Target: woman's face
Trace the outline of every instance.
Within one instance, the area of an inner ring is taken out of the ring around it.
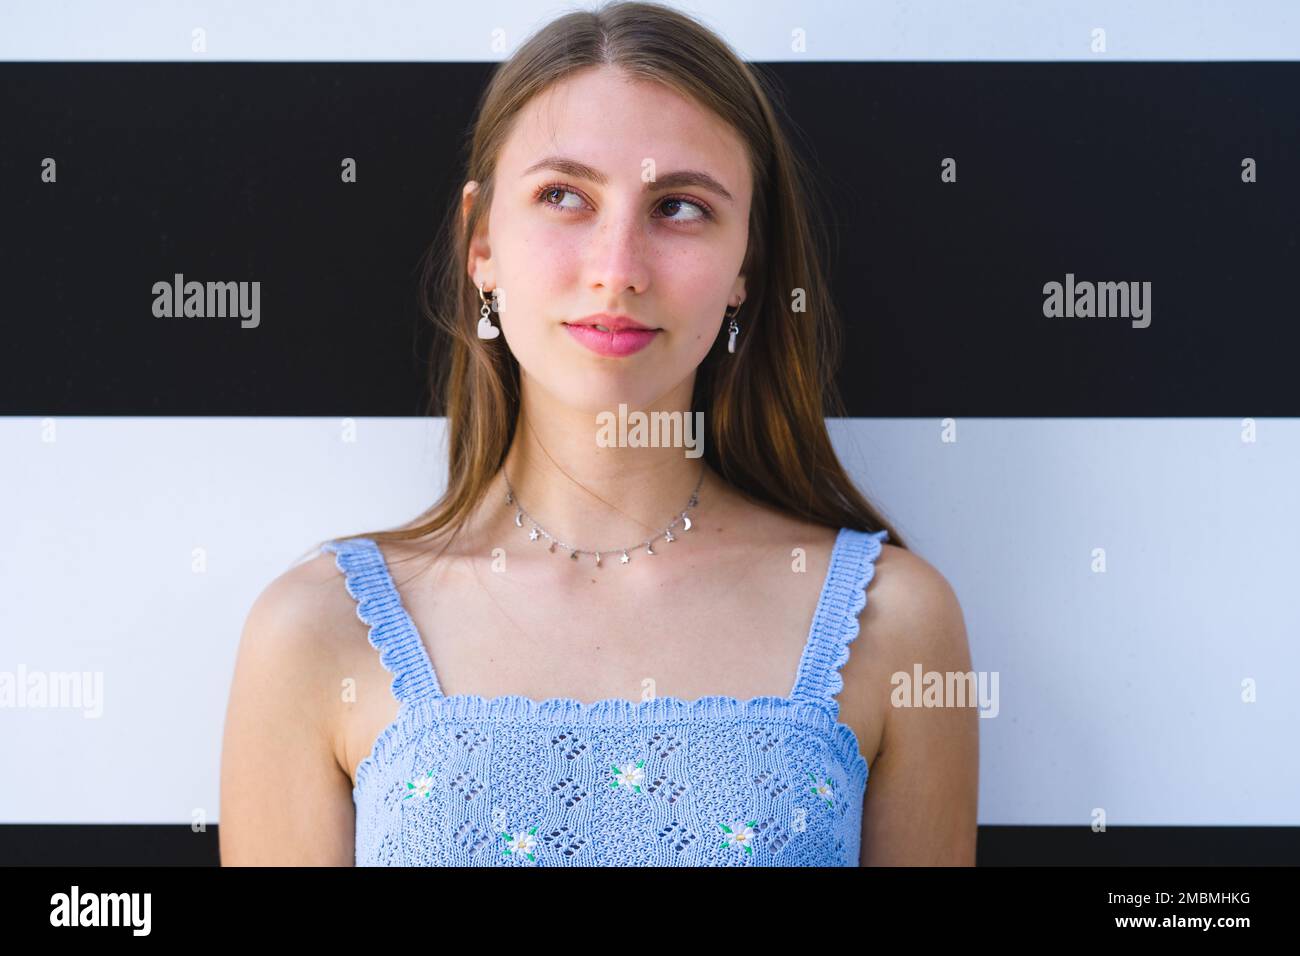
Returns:
[[[500,156],[487,226],[470,247],[471,278],[503,296],[499,324],[524,376],[546,394],[537,397],[587,412],[651,409],[663,403],[686,409],[695,371],[720,332],[725,310],[744,299],[745,284],[739,272],[746,251],[751,182],[745,147],[734,131],[714,114],[660,84],[630,80],[614,67],[599,67],[576,74],[535,98],[518,116]],[[578,327],[595,322],[613,328],[599,313],[625,317],[654,331],[639,334]],[[500,338],[483,343],[486,348],[506,347]],[[466,209],[477,184],[466,188]]]

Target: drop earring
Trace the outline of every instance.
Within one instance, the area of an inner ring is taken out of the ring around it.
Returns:
[[[729,329],[728,352],[734,354],[736,347],[736,338],[739,331],[739,326],[734,317],[739,311],[740,305],[736,305],[736,312],[726,313],[726,316],[729,320]]]
[[[492,324],[490,320],[490,313],[495,305],[497,296],[495,288],[492,293],[493,301],[491,305],[485,296],[482,283],[479,283],[478,290],[482,304],[477,329],[479,339],[489,340],[497,338],[500,334],[500,329]]]

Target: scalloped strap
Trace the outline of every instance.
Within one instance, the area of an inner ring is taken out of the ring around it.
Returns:
[[[393,675],[392,694],[405,705],[428,696],[441,696],[442,692],[424,643],[395,586],[382,552],[371,538],[326,542],[321,549],[335,553],[336,566],[343,572],[347,590],[357,603],[357,617],[369,627],[369,642],[379,652],[382,665]]]
[[[849,645],[858,634],[860,613],[866,605],[868,586],[874,575],[875,563],[888,536],[888,531],[864,532],[843,527],[837,536],[823,588],[799,667],[799,675],[790,699],[812,702],[827,708],[838,719],[839,706],[836,696],[844,688],[840,669],[849,658]]]

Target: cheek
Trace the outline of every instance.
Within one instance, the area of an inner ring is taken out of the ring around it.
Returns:
[[[688,320],[692,326],[691,335],[709,337],[713,335],[722,315],[722,306],[718,307],[716,316],[710,303],[724,300],[731,282],[728,274],[729,262],[724,257],[698,248],[680,253],[671,253],[665,257],[656,276],[662,299],[673,302],[673,311],[679,318]]]
[[[511,238],[512,263],[517,269],[520,263],[524,272],[535,279],[539,274],[550,275],[576,270],[583,249],[578,230],[560,228],[557,224],[548,223],[540,216],[528,217],[520,227],[512,227]]]
[[[582,286],[581,250],[570,238],[553,234],[543,234],[534,237],[522,251],[521,265],[512,270],[520,273],[519,277],[524,296],[530,301],[532,310],[536,313],[562,318],[567,316],[555,312],[579,308],[583,305]]]
[[[661,285],[670,287],[672,296],[686,297],[702,305],[703,301],[717,296],[726,279],[720,258],[701,250],[691,250],[679,254],[674,253],[666,257],[660,278]]]

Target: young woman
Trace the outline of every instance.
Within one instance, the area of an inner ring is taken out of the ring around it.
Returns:
[[[806,171],[783,132],[761,78],[714,35],[684,15],[653,4],[623,3],[559,18],[530,39],[493,76],[473,130],[465,188],[424,276],[447,359],[435,387],[449,432],[447,491],[420,518],[399,529],[341,538],[272,582],[253,605],[241,640],[223,751],[220,844],[224,864],[493,865],[772,865],[973,864],[976,828],[978,715],[972,709],[891,707],[891,674],[971,669],[961,610],[946,579],[902,542],[844,473],[827,434],[835,323]],[[637,433],[636,413],[681,425],[681,432]]]

